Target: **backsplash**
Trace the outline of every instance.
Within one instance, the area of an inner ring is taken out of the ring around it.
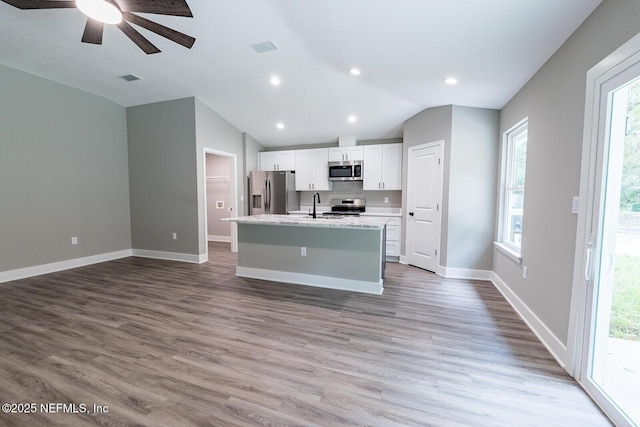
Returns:
[[[402,200],[402,191],[398,190],[394,191],[363,191],[362,186],[362,182],[334,182],[332,191],[319,191],[321,202],[319,206],[330,207],[330,200],[334,198],[344,199],[353,198],[365,198],[367,207],[401,208]],[[314,205],[312,197],[314,193],[310,191],[298,192],[300,193],[300,204],[302,208]],[[384,203],[384,197],[388,197],[390,203]]]

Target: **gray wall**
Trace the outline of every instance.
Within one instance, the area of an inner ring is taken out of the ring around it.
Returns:
[[[501,111],[500,131],[504,132],[524,117],[529,117],[528,143],[522,250],[523,264],[528,267],[528,280],[522,279],[521,266],[495,251],[493,270],[556,336],[563,344],[567,342],[577,217],[571,214],[571,199],[579,193],[580,166],[585,100],[586,72],[610,53],[640,31],[640,2],[636,0],[605,0],[509,103]]]
[[[205,189],[204,150],[208,149],[226,153],[230,155],[235,155],[236,161],[236,173],[234,179],[237,197],[236,201],[238,212],[245,212],[244,203],[239,200],[244,198],[245,191],[243,166],[245,162],[244,155],[244,140],[242,132],[236,128],[230,123],[208,106],[196,98],[191,98],[195,108],[195,119],[196,149],[195,153],[191,152],[191,156],[195,155],[197,174],[197,206],[198,246],[200,255],[207,253],[207,241],[205,233],[205,224],[206,218],[204,217]]]
[[[204,213],[206,179],[204,149],[210,149],[236,157],[236,176],[231,180],[236,187],[238,199],[244,194],[242,168],[244,162],[242,133],[214,111],[194,97],[127,108],[129,144],[132,238],[134,249],[201,255],[207,254],[206,221]],[[172,240],[172,232],[178,233],[178,240]],[[239,211],[243,211],[243,205],[238,201]]]
[[[498,132],[499,112],[495,110],[455,106],[443,106],[425,110],[407,120],[404,125],[403,188],[407,186],[408,158],[408,149],[412,147],[441,140],[444,141],[441,244],[440,251],[440,265],[444,267],[477,270],[491,270],[493,261],[494,217],[496,190],[498,147]],[[403,229],[403,241],[406,245],[406,225]],[[407,204],[406,191],[403,195],[403,207]]]
[[[212,154],[206,154],[206,177],[224,177],[217,179],[211,179],[207,178],[206,182],[207,194],[207,234],[210,236],[216,236],[231,237],[231,222],[220,221],[221,218],[227,218],[232,215],[228,210],[231,206],[231,193],[230,189],[231,177],[231,158]],[[220,200],[223,204],[222,210],[216,205]]]
[[[448,221],[446,249],[446,266],[450,268],[462,268],[480,270],[491,270],[493,262],[494,220],[496,201],[496,183],[498,178],[499,114],[497,110],[453,106],[452,127],[452,142],[449,162]]]
[[[127,123],[129,143],[129,163],[132,248],[137,249],[188,254],[198,254],[198,201],[196,189],[196,153],[195,112],[194,97],[178,100],[149,104],[127,108]],[[177,240],[172,239],[173,232],[177,233]]]
[[[131,247],[129,213],[126,118],[124,108],[106,99],[0,65],[0,272],[128,249]],[[70,245],[71,236],[78,236],[78,245]]]
[[[408,157],[408,149],[411,147],[442,140],[444,141],[444,148],[443,188],[442,197],[443,197],[441,230],[442,234],[440,251],[441,257],[440,262],[442,266],[446,265],[446,247],[448,223],[449,174],[450,152],[451,154],[452,116],[453,107],[451,105],[426,109],[404,122],[403,141],[404,141],[403,154],[402,188],[407,188]],[[406,224],[403,217],[402,236],[402,254],[405,254],[406,242]],[[405,190],[402,196],[402,206],[407,207],[407,195]]]

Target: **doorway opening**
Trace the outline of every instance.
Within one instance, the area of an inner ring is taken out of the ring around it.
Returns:
[[[232,199],[231,190],[231,173],[232,163],[231,158],[210,153],[206,153],[206,171],[207,227],[207,242],[231,242],[231,222],[221,221],[222,218],[227,218],[233,216],[233,210],[231,204]]]
[[[203,153],[204,187],[204,199],[202,215],[204,220],[201,227],[201,249],[203,246],[208,260],[209,242],[230,242],[230,252],[237,252],[237,228],[235,223],[220,220],[223,218],[236,217],[238,212],[237,201],[237,187],[236,183],[237,171],[237,158],[235,154],[204,148]]]

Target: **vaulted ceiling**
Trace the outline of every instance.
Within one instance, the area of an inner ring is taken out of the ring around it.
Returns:
[[[0,63],[50,79],[112,100],[124,106],[195,96],[240,129],[267,146],[275,146],[334,141],[341,136],[355,136],[358,140],[401,137],[403,121],[425,108],[450,104],[500,109],[588,16],[602,0],[187,0],[195,18],[139,14],[159,23],[197,38],[190,50],[144,29],[136,28],[163,52],[147,56],[117,28],[106,25],[102,45],[80,43],[86,19],[78,9],[21,10],[0,2]],[[258,54],[250,45],[271,41],[278,49]],[[142,80],[127,82],[118,76],[136,74]],[[444,79],[452,76],[458,78],[458,85],[446,85]],[[278,87],[269,83],[273,75],[281,79]],[[354,66],[362,72],[358,77],[349,73]]]

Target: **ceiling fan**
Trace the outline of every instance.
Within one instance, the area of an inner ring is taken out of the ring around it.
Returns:
[[[0,0],[19,9],[41,9],[78,8],[88,17],[82,38],[82,42],[94,44],[102,44],[102,37],[105,24],[114,24],[130,39],[147,54],[153,54],[161,51],[133,27],[130,23],[146,29],[190,49],[195,42],[195,38],[172,29],[137,15],[133,13],[146,13],[187,17],[193,17],[190,9],[185,0],[86,0],[68,1],[46,0]]]

